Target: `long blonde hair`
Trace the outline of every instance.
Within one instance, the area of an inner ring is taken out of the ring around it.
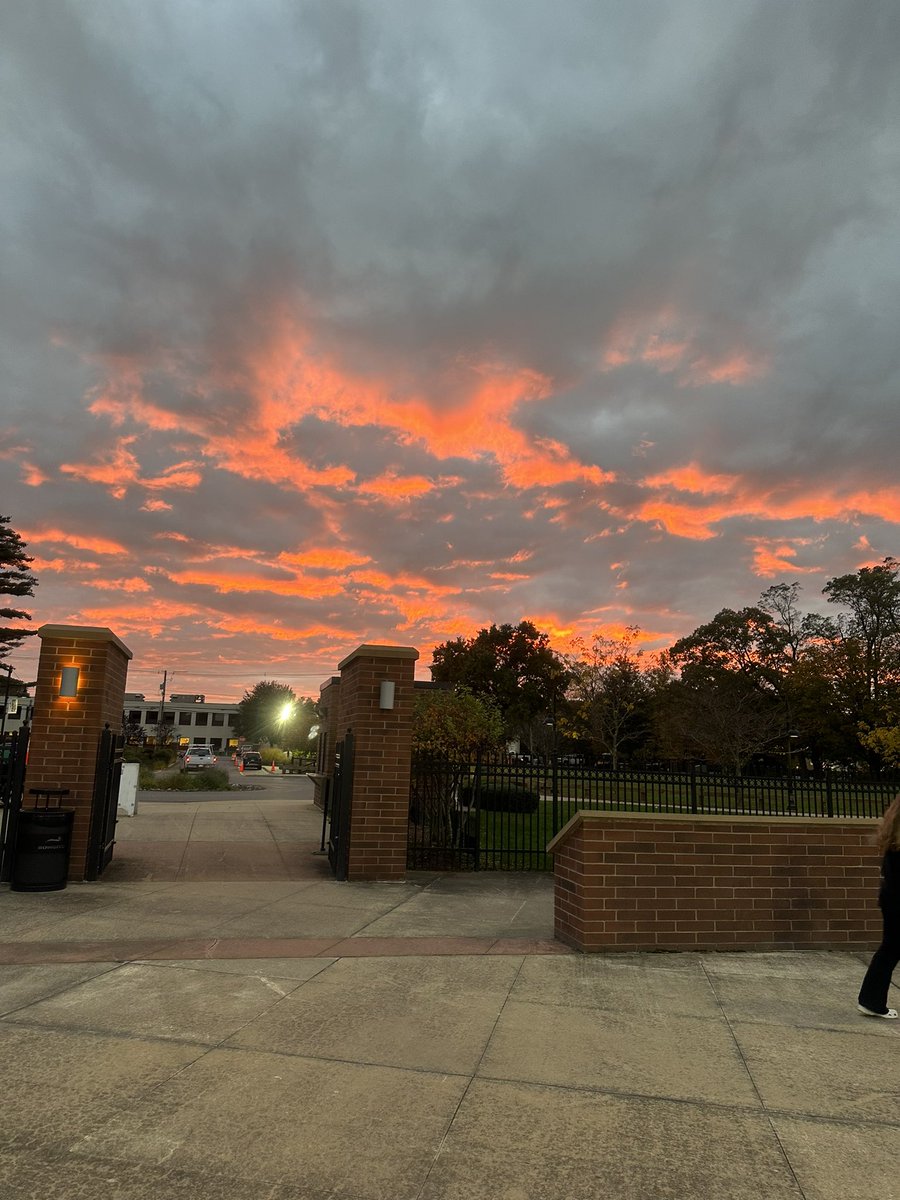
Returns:
[[[884,813],[882,817],[876,833],[876,843],[878,847],[879,853],[883,854],[891,850],[900,850],[900,793],[892,801]]]

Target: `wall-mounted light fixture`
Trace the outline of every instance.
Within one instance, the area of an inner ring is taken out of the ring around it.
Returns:
[[[383,679],[380,684],[379,708],[383,710],[390,710],[394,708],[395,702],[395,682]]]
[[[79,682],[80,668],[76,666],[62,667],[59,694],[59,698],[77,698],[78,694]]]

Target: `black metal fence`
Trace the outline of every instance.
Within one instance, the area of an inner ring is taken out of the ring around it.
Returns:
[[[900,777],[871,779],[832,771],[820,776],[755,777],[726,775],[703,770],[643,772],[585,768],[557,762],[535,767],[501,758],[458,760],[414,758],[412,772],[407,866],[411,869],[477,870],[482,869],[544,870],[552,867],[552,857],[546,853],[546,844],[578,810],[692,814],[877,818],[900,788]]]
[[[20,731],[5,735],[0,741],[0,882],[9,882],[16,835],[18,814],[21,809],[22,803],[29,736],[29,728],[26,724]]]

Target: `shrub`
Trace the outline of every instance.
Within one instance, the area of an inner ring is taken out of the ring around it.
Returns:
[[[171,747],[139,747],[126,745],[123,749],[123,761],[131,763],[136,762],[140,764],[142,771],[164,770],[172,765],[176,758],[176,750]]]
[[[539,794],[532,790],[521,788],[503,788],[481,787],[479,794],[479,803],[482,811],[521,813],[536,813],[539,803]],[[466,785],[460,789],[460,799],[462,804],[466,806],[473,804],[473,789],[471,785]]]
[[[231,786],[227,772],[220,768],[205,768],[193,773],[180,772],[155,773],[141,769],[139,780],[140,790],[193,791],[209,791],[230,790]]]

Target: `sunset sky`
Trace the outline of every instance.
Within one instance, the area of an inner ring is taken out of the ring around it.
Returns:
[[[641,626],[647,648],[662,648],[725,608],[752,604],[772,583],[800,581],[804,607],[825,612],[824,581],[900,552],[900,3],[889,0],[190,0],[32,0],[4,5],[0,20],[2,196],[0,506],[35,557],[34,622],[109,626],[134,652],[128,689],[153,694],[167,669],[170,689],[232,700],[263,677],[312,695],[345,654],[364,641],[417,646],[423,679],[435,643],[496,623],[532,618],[564,650],[572,637]],[[11,659],[21,678],[33,678],[38,648],[35,640]]]

